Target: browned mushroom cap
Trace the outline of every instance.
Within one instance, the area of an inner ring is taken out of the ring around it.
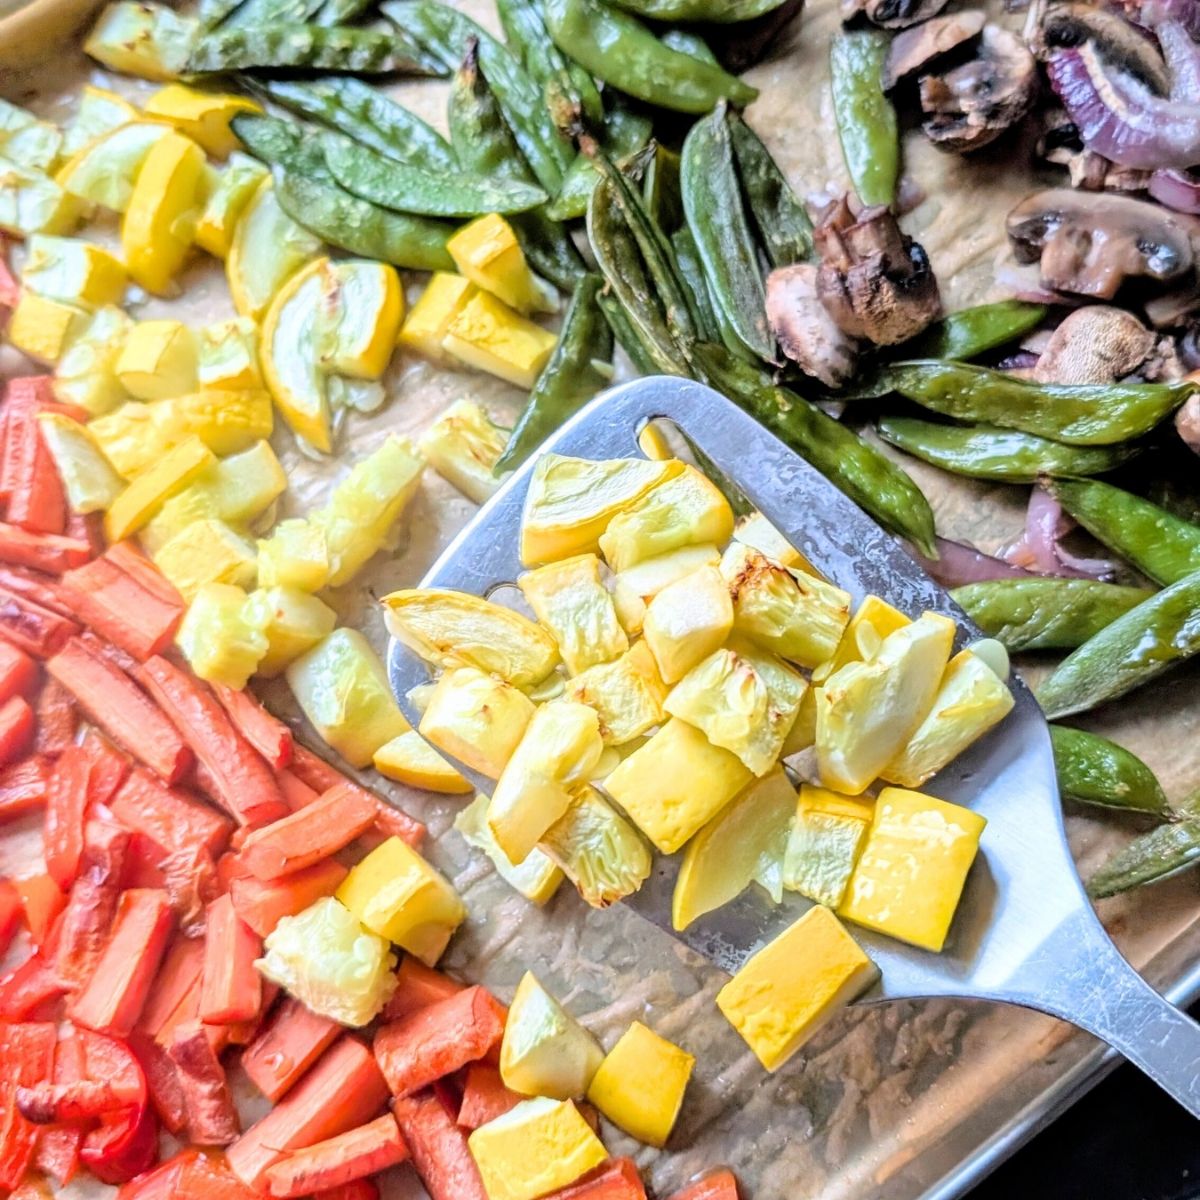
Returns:
[[[983,11],[971,9],[934,18],[895,35],[890,45],[881,78],[884,90],[891,90],[900,79],[924,67],[934,60],[979,35],[985,25],[986,17]]]
[[[1032,106],[1037,90],[1037,71],[1035,59],[1020,38],[999,26],[989,24],[984,28],[978,53],[975,58],[940,75],[926,75],[920,81],[921,105],[927,117],[922,128],[940,149],[961,153],[976,150],[988,144],[1026,116]]]
[[[1162,281],[1177,279],[1192,269],[1194,258],[1191,238],[1200,235],[1200,224],[1194,219],[1130,197],[1108,193],[1081,193],[1063,188],[1034,193],[1012,210],[1007,219],[1007,232],[1018,262],[1040,261],[1041,285],[1054,291],[1111,300],[1127,279],[1140,276]]]
[[[1166,65],[1156,45],[1151,38],[1115,12],[1097,6],[1073,3],[1054,5],[1046,10],[1033,48],[1039,57],[1045,58],[1056,49],[1081,46],[1090,40],[1107,62],[1136,77],[1160,97],[1169,93],[1170,77]]]
[[[851,378],[855,370],[856,348],[852,340],[844,333],[826,310],[817,295],[817,266],[801,263],[772,271],[767,280],[767,315],[771,330],[784,354],[805,372],[831,388],[839,387]]]
[[[1200,456],[1200,393],[1193,393],[1176,412],[1174,420],[1176,429],[1181,439],[1191,450]]]
[[[888,29],[903,29],[935,16],[946,6],[949,0],[841,0],[841,15],[844,22],[861,13],[874,24]]]
[[[1114,382],[1138,370],[1154,349],[1156,338],[1134,315],[1118,308],[1102,305],[1089,305],[1071,312],[1052,333],[1032,372],[1032,378],[1040,382],[1064,384],[1098,384]]]
[[[880,345],[895,345],[916,335],[939,315],[941,307],[937,282],[924,249],[901,232],[895,218],[886,206],[873,206],[855,214],[846,196],[829,207],[814,231],[814,243],[821,256],[817,279],[817,293],[822,303],[844,333]]]

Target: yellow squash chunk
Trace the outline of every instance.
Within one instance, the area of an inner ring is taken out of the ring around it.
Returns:
[[[197,348],[195,336],[189,328],[177,320],[161,319],[136,322],[127,335],[116,364],[117,378],[124,390],[137,399],[150,401],[178,397],[195,390],[197,385]]]
[[[872,802],[804,784],[801,788],[784,861],[783,886],[835,910],[841,903],[873,817],[874,807]]]
[[[506,682],[472,667],[448,668],[438,681],[429,699],[419,725],[420,734],[434,745],[489,778],[498,779],[522,738],[535,710],[534,704],[525,694]]]
[[[266,392],[249,390],[221,391],[211,389],[194,392],[158,403],[172,406],[183,429],[188,433],[196,435],[218,455],[231,455],[244,451],[272,434],[274,421],[270,397]]]
[[[31,358],[46,365],[55,365],[87,328],[90,316],[86,310],[76,305],[48,298],[23,289],[19,300],[9,319],[7,331],[7,341]]]
[[[791,544],[781,532],[761,513],[753,512],[737,519],[733,533],[734,540],[751,547],[784,566],[793,567],[812,575],[820,575],[803,554]]]
[[[647,605],[663,588],[705,566],[719,566],[721,556],[719,549],[710,543],[685,547],[648,559],[613,577],[612,588],[617,615],[628,634],[635,635],[642,631]]]
[[[449,794],[464,794],[473,791],[471,783],[467,780],[415,730],[409,730],[383,745],[374,755],[373,762],[375,769],[388,778],[422,789]]]
[[[119,302],[124,294],[126,283],[126,268],[112,255],[100,247],[80,239],[35,235],[27,241],[27,255],[22,273],[23,287],[44,296],[90,309]]]
[[[656,660],[663,680],[668,683],[676,683],[693,667],[722,645],[733,628],[734,612],[728,586],[720,571],[713,567],[704,567],[666,586],[651,601],[647,608],[643,626],[644,637]]]
[[[524,1101],[504,1115],[474,1130],[467,1141],[489,1200],[534,1200],[565,1188],[609,1158],[607,1151],[573,1102],[543,1097]]]
[[[33,170],[46,171],[52,168],[60,153],[62,134],[56,126],[38,119],[25,109],[0,99],[0,154],[6,159]]]
[[[500,1055],[500,1070],[505,1086],[525,1096],[544,1096],[559,1100],[583,1098],[605,1054],[596,1039],[558,1003],[532,972],[526,972],[519,984],[509,1009]]]
[[[623,655],[611,662],[591,667],[566,683],[564,697],[590,706],[598,712],[602,737],[608,746],[624,745],[662,722],[664,712],[663,705],[667,692],[649,645],[643,640],[637,642]]]
[[[405,319],[398,335],[398,344],[415,351],[436,362],[446,362],[450,358],[442,345],[451,324],[476,291],[476,286],[463,276],[445,272],[435,272]]]
[[[662,853],[674,853],[730,802],[754,777],[735,755],[708,742],[702,732],[674,717],[619,765],[605,780],[605,789]]]
[[[781,767],[750,784],[689,842],[678,874],[672,901],[672,921],[675,929],[682,930],[701,917],[735,899],[752,881],[780,878],[789,830],[796,806],[796,793]]]
[[[201,679],[239,689],[244,687],[267,649],[267,640],[248,613],[246,593],[240,587],[225,583],[212,582],[205,584],[197,590],[181,623],[176,640],[194,673]]]
[[[495,424],[481,406],[473,401],[464,399],[454,403],[437,418],[419,438],[418,447],[425,458],[441,476],[475,502],[482,505],[495,491],[502,481],[493,474],[493,469],[507,445],[510,431]]]
[[[226,272],[235,307],[240,315],[260,320],[283,285],[306,263],[320,253],[321,243],[283,212],[275,196],[271,179],[268,175],[259,184],[236,223],[226,260]],[[264,327],[264,344],[268,341]]]
[[[488,214],[473,221],[458,231],[446,245],[460,274],[507,305],[522,313],[556,311],[557,305],[554,293],[538,280],[530,269],[511,225],[500,214]]]
[[[431,864],[399,838],[391,837],[353,867],[336,892],[336,898],[351,911],[366,928],[414,954],[429,966],[434,966],[456,928],[465,919],[466,909],[454,888]]]
[[[362,768],[370,764],[377,749],[411,728],[396,704],[382,663],[363,635],[355,630],[343,628],[334,630],[319,643],[291,663],[285,674],[293,694],[311,724],[328,744],[354,767]]]
[[[330,568],[329,555],[323,528],[303,518],[290,518],[276,524],[268,537],[258,541],[258,580],[262,587],[283,587],[308,592],[318,591],[328,583]]]
[[[186,438],[160,458],[155,464],[136,476],[116,499],[105,515],[105,533],[110,542],[119,541],[140,529],[167,499],[181,491],[215,461],[214,455],[199,438],[192,436]]]
[[[268,641],[268,649],[259,662],[256,674],[266,678],[277,676],[294,660],[318,643],[333,630],[336,624],[336,613],[319,599],[296,589],[276,586],[257,590],[248,597],[248,612],[257,628],[261,629]]]
[[[947,618],[928,612],[919,619],[886,636],[875,655],[867,662],[851,662],[831,675],[817,690],[816,750],[820,779],[825,786],[853,795],[860,794],[899,753],[931,710],[953,644],[954,624]]]
[[[204,208],[198,219],[195,232],[195,243],[216,257],[224,259],[229,253],[237,224],[258,189],[269,176],[266,167],[257,160],[239,152],[234,152],[223,169],[215,173]]]
[[[86,514],[106,510],[124,488],[124,482],[110,464],[86,426],[60,413],[44,412],[37,416],[42,438],[55,463],[69,504],[74,512]]]
[[[719,490],[696,468],[684,463],[681,473],[653,489],[624,511],[615,516],[599,540],[604,557],[613,571],[620,573],[639,563],[685,546],[710,543],[720,545],[728,541],[733,531],[734,517],[728,502]]]
[[[128,333],[133,327],[133,322],[118,308],[108,306],[96,312],[78,337],[60,358],[55,368],[54,389],[57,399],[84,408],[92,416],[101,416],[130,399],[116,376],[116,364]]]
[[[593,1079],[586,1097],[605,1117],[639,1142],[660,1148],[666,1144],[678,1116],[695,1062],[695,1057],[635,1020],[605,1057]]]
[[[653,461],[663,461],[675,457],[670,441],[658,422],[652,421],[644,426],[638,434],[638,447],[647,458]]]
[[[138,118],[139,114],[135,107],[115,92],[88,84],[83,87],[76,112],[64,126],[61,154],[69,158],[97,137]]]
[[[67,192],[79,200],[122,213],[126,211],[142,168],[154,146],[161,140],[175,136],[168,126],[158,122],[139,120],[116,127],[87,144],[62,166],[55,175],[55,181]]]
[[[487,292],[477,291],[451,320],[443,342],[444,349],[461,363],[494,375],[520,388],[531,389],[554,349],[557,339],[556,335],[527,319]]]
[[[253,545],[223,521],[207,518],[191,523],[163,546],[154,556],[155,565],[187,601],[192,600],[204,585],[211,583],[232,584],[242,588],[253,588],[256,575],[256,560]]]
[[[384,373],[395,345],[404,310],[404,298],[396,268],[384,263],[355,259],[331,263],[326,259],[322,268],[323,294],[318,323],[318,351],[320,367],[326,372],[366,380],[378,380]]]
[[[264,384],[259,367],[258,336],[257,326],[249,318],[238,317],[208,325],[199,330],[197,338],[198,344],[197,378],[200,389],[230,390],[263,390]]]
[[[562,882],[563,873],[547,855],[536,849],[519,865],[514,865],[495,841],[487,824],[486,813],[489,802],[487,796],[480,795],[456,817],[454,826],[468,844],[481,851],[490,859],[499,875],[515,890],[526,899],[540,907],[551,899]],[[468,792],[472,789],[461,776],[456,776]],[[413,733],[405,736],[420,739],[420,734]],[[435,754],[426,743],[422,742],[426,749]]]
[[[79,199],[65,190],[57,181],[40,172],[9,161],[0,154],[0,231],[22,238],[38,233],[54,235],[70,233],[78,223],[84,207]]]
[[[165,120],[201,146],[209,154],[222,160],[241,145],[229,124],[238,113],[262,113],[262,106],[247,97],[233,94],[199,91],[178,83],[171,83],[149,96],[144,105],[144,114]]]
[[[594,554],[586,554],[541,567],[522,574],[517,583],[539,622],[553,634],[568,673],[576,675],[592,666],[613,660],[628,650],[628,639],[618,620],[611,595],[601,582],[600,561]]]
[[[876,800],[873,820],[840,911],[845,919],[935,953],[942,950],[987,819],[958,805],[911,791],[885,787]]]
[[[120,0],[105,7],[84,45],[85,51],[104,66],[121,73],[158,81],[171,80],[182,72],[199,29],[196,20],[165,6],[140,0]]]
[[[953,658],[947,666],[930,710],[904,748],[881,772],[882,778],[905,787],[917,787],[939,771],[1011,711],[1015,700],[1005,682],[977,654],[964,650]]]
[[[89,429],[116,470],[126,479],[132,479],[156,463],[187,435],[176,401],[170,400],[149,404],[132,400],[89,422]]]
[[[717,1005],[767,1070],[776,1072],[817,1032],[844,1007],[873,985],[879,975],[876,968],[830,910],[818,904],[748,961],[717,995]]]

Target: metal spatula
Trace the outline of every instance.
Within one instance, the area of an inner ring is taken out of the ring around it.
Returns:
[[[962,997],[1014,1003],[1065,1019],[1101,1038],[1146,1072],[1193,1114],[1200,1117],[1200,1026],[1157,994],[1120,955],[1100,925],[1081,887],[1066,843],[1047,725],[1028,687],[1014,677],[1015,708],[1002,723],[924,787],[924,791],[982,812],[989,821],[945,950],[935,955],[855,927],[853,932],[881,969],[881,983],[859,1003],[897,998]],[[544,449],[594,460],[637,455],[637,433],[655,417],[673,421],[708,467],[724,474],[821,571],[858,601],[873,592],[913,618],[928,609],[951,617],[960,625],[960,645],[977,632],[949,596],[924,573],[895,541],[807,463],[720,394],[693,382],[663,376],[618,387],[595,399],[549,441]],[[649,881],[624,903],[728,972],[735,972],[752,953],[795,921],[809,903],[791,894],[776,908],[755,888],[677,934],[671,926],[671,900],[679,856],[658,859]],[[529,462],[508,481],[446,550],[419,586],[457,589],[484,596],[515,581],[523,569],[518,553],[518,531],[533,464]],[[394,639],[388,656],[392,687],[415,726],[407,692],[429,678],[425,665]],[[456,763],[481,791],[490,793],[493,782]]]

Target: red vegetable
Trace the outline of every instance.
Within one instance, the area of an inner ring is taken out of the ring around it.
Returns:
[[[23,1116],[34,1124],[45,1125],[57,1123],[85,1121],[119,1111],[138,1101],[138,1094],[125,1092],[108,1081],[81,1078],[65,1083],[52,1082],[48,1079],[16,1089],[16,1103]]]
[[[508,1112],[526,1098],[505,1087],[498,1068],[486,1063],[475,1063],[468,1066],[465,1085],[456,1123],[462,1128],[472,1131]]]
[[[87,753],[80,747],[72,745],[59,756],[52,771],[43,828],[44,858],[48,873],[62,890],[69,888],[78,873],[83,847],[85,816],[89,801],[90,762]]]
[[[166,599],[120,568],[106,555],[64,574],[59,585],[60,595],[81,622],[140,661],[165,651],[172,643],[185,608],[181,597]]]
[[[27,697],[34,691],[38,677],[38,669],[35,660],[16,646],[6,641],[0,640],[0,703],[15,695],[23,695]]]
[[[9,310],[14,309],[19,302],[20,296],[20,287],[8,264],[8,240],[0,236],[0,306]]]
[[[646,1200],[646,1193],[635,1163],[630,1158],[618,1158],[601,1165],[573,1185],[551,1194],[546,1200]]]
[[[0,821],[25,812],[44,803],[48,795],[50,764],[44,759],[32,755],[0,769]]]
[[[312,1012],[299,1001],[291,997],[285,997],[268,1025],[247,1047],[241,1058],[242,1068],[253,1083],[271,1102],[277,1102],[304,1074],[308,1069],[333,1042],[341,1031],[341,1026],[333,1020]]]
[[[465,991],[465,985],[426,965],[412,955],[406,955],[402,960],[396,974],[397,985],[381,1015],[385,1022],[395,1021],[417,1010],[437,1003]]]
[[[204,953],[204,942],[200,939],[176,936],[165,954],[153,988],[138,1022],[138,1028],[151,1037],[157,1036],[168,1024],[171,1018],[198,984],[201,976]]]
[[[66,904],[66,895],[48,874],[40,874],[15,880],[14,885],[21,899],[26,924],[35,945],[40,948],[47,945],[53,925]]]
[[[102,735],[94,729],[89,729],[81,745],[88,758],[90,766],[88,785],[89,804],[109,805],[130,770],[130,761]]]
[[[134,542],[126,540],[112,544],[105,552],[103,557],[131,578],[145,591],[156,597],[162,604],[185,609],[186,602],[174,586],[140,550]]]
[[[261,1200],[261,1194],[252,1191],[243,1184],[232,1171],[225,1156],[217,1154],[201,1154],[185,1168],[174,1200]]]
[[[123,1185],[116,1194],[116,1200],[172,1200],[179,1195],[179,1187],[189,1163],[199,1156],[200,1152],[195,1149],[187,1149]]]
[[[176,1067],[185,1102],[188,1134],[193,1143],[208,1146],[223,1146],[232,1142],[240,1135],[240,1123],[224,1071],[200,1021],[191,1021],[175,1029],[168,1053]]]
[[[110,821],[92,819],[87,822],[79,874],[70,890],[60,925],[56,959],[59,972],[70,985],[78,986],[91,976],[102,953],[116,912],[130,833]]]
[[[109,805],[117,819],[129,829],[145,835],[161,848],[165,858],[170,848],[201,847],[213,855],[221,854],[227,844],[233,827],[228,819],[182,789],[168,787],[146,770],[138,768],[131,772]]]
[[[241,919],[262,938],[268,937],[283,916],[296,915],[320,898],[333,894],[349,871],[334,859],[326,859],[306,869],[270,882],[264,882],[251,876],[240,876],[231,880],[229,887],[233,904]]]
[[[57,1032],[52,1023],[23,1023],[0,1027],[0,1189],[14,1189],[19,1185],[33,1158],[39,1129],[20,1113],[16,1100],[16,1094],[19,1087],[38,1083],[52,1075]]]
[[[277,772],[277,780],[286,803],[292,812],[296,812],[316,801],[320,794],[306,784],[290,771],[285,769]]]
[[[347,777],[330,764],[299,743],[295,743],[290,768],[293,774],[309,787],[319,794],[345,781]]]
[[[262,980],[253,963],[262,953],[262,941],[238,915],[229,895],[217,897],[208,908],[199,1014],[201,1020],[208,1024],[226,1025],[257,1018],[262,1007]]]
[[[33,740],[35,729],[35,719],[33,711],[22,696],[14,696],[0,706],[0,765],[12,762],[22,755]]]
[[[671,1200],[738,1200],[739,1196],[736,1179],[729,1169],[723,1168],[706,1175],[701,1179],[689,1185],[674,1195]]]
[[[140,1030],[135,1030],[126,1042],[139,1063],[145,1077],[150,1101],[159,1120],[168,1131],[177,1136],[183,1131],[187,1123],[187,1113],[184,1093],[176,1067],[164,1046]]]
[[[42,572],[21,567],[12,567],[0,566],[0,587],[7,591],[30,600],[44,608],[66,618],[72,618],[72,611],[63,601],[56,588],[57,581],[53,577]]]
[[[65,1186],[78,1171],[80,1151],[85,1131],[79,1127],[65,1126],[41,1131],[35,1153],[36,1167]],[[57,1085],[69,1085],[86,1079],[86,1066],[82,1043],[73,1032],[57,1041],[54,1058],[53,1082]]]
[[[137,1099],[121,1112],[104,1117],[98,1127],[87,1133],[81,1148],[81,1161],[103,1182],[114,1184],[123,1183],[144,1171],[152,1164],[157,1152],[157,1122],[150,1107],[144,1074],[136,1058],[125,1043],[92,1031],[78,1030],[78,1036],[82,1039],[88,1078],[108,1080]]]
[[[94,558],[102,554],[105,549],[105,539],[103,529],[103,514],[97,513],[81,514],[68,510],[63,535],[88,545],[89,557]]]
[[[276,1197],[293,1198],[305,1196],[317,1190],[341,1186],[394,1166],[407,1158],[407,1151],[394,1118],[390,1115],[385,1115],[365,1125],[290,1154],[265,1172],[269,1193]]]
[[[247,690],[236,690],[220,684],[213,684],[212,690],[238,731],[267,761],[277,772],[287,767],[293,756],[293,737],[290,728],[267,711]]]
[[[39,1014],[50,1002],[55,1000],[67,990],[50,956],[39,951],[29,957],[0,980],[0,1023],[26,1021]]]
[[[59,652],[73,636],[79,633],[79,626],[71,619],[27,596],[0,587],[0,636],[26,653],[38,659],[45,659]]]
[[[34,702],[35,732],[34,751],[50,758],[55,758],[74,745],[79,723],[78,714],[71,694],[54,679],[47,679]]]
[[[319,1190],[313,1194],[312,1200],[380,1200],[380,1195],[378,1187],[374,1182],[366,1179],[361,1179],[336,1188]]]
[[[8,410],[3,467],[3,487],[8,499],[7,520],[13,524],[34,533],[45,534],[63,534],[67,509],[61,480],[37,420],[37,413],[47,407],[47,390],[39,379],[35,385],[17,388],[31,381],[15,379],[9,383],[7,406]]]
[[[458,1127],[437,1097],[430,1090],[395,1101],[393,1112],[407,1146],[416,1171],[432,1200],[488,1200],[463,1130]]]
[[[33,533],[14,524],[0,522],[0,562],[33,569],[56,575],[86,563],[93,555],[88,542],[74,537]]]
[[[5,955],[21,922],[23,914],[23,905],[20,895],[14,885],[8,879],[0,878],[0,960]]]
[[[393,806],[383,799],[377,798],[377,808],[374,826],[384,837],[397,837],[415,849],[419,849],[424,839],[426,830],[424,825],[401,810]]]

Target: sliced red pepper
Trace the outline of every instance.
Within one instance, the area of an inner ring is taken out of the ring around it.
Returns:
[[[505,1114],[526,1098],[505,1087],[498,1068],[486,1063],[476,1063],[469,1066],[466,1073],[466,1080],[456,1122],[462,1128],[471,1131]]]
[[[144,590],[155,596],[162,604],[186,609],[186,602],[175,587],[141,551],[133,541],[125,540],[114,544],[105,551],[104,558],[134,580]]]
[[[80,627],[76,622],[24,595],[0,587],[0,636],[24,652],[38,659],[45,659],[59,652],[73,636],[79,633]]]
[[[166,880],[160,864],[166,854],[159,845],[143,834],[133,830],[126,858],[122,879],[122,888],[126,890],[140,888],[165,889]]]
[[[75,1175],[79,1165],[81,1147],[85,1131],[81,1126],[64,1126],[40,1131],[35,1157],[37,1168],[65,1186]],[[86,1064],[81,1040],[71,1032],[59,1039],[55,1048],[53,1081],[56,1085],[67,1086],[86,1079]]]
[[[362,1179],[334,1188],[321,1190],[313,1193],[312,1200],[380,1200],[380,1192],[377,1184],[367,1179]]]
[[[90,819],[86,825],[80,871],[69,893],[59,932],[56,960],[61,977],[72,986],[78,986],[91,977],[103,951],[117,910],[125,861],[131,834],[112,821]]]
[[[419,1009],[432,1005],[461,993],[467,986],[441,972],[427,966],[412,955],[405,955],[396,973],[397,982],[396,987],[381,1015],[385,1022],[395,1021]]]
[[[186,1102],[176,1066],[165,1048],[147,1034],[135,1029],[126,1042],[138,1061],[145,1077],[150,1101],[161,1124],[173,1135],[180,1136],[187,1123]]]
[[[121,1186],[116,1195],[116,1200],[174,1200],[179,1194],[180,1184],[190,1163],[201,1154],[198,1150],[189,1148]]]
[[[81,747],[71,744],[59,755],[52,772],[43,828],[44,858],[48,873],[62,890],[68,889],[78,874],[83,848],[85,817],[89,802],[89,780],[91,765],[87,754]]]
[[[618,1158],[601,1165],[573,1185],[551,1194],[546,1200],[646,1200],[646,1192],[635,1163],[630,1158]]]
[[[163,652],[172,644],[185,607],[178,594],[173,601],[165,601],[159,593],[147,589],[140,581],[124,571],[106,555],[64,574],[59,585],[60,594],[80,622],[140,661]]]
[[[48,1080],[16,1088],[16,1103],[22,1115],[33,1124],[43,1125],[70,1122],[83,1122],[120,1111],[137,1102],[138,1095],[123,1092],[118,1085],[105,1081],[82,1078],[66,1083],[53,1082]]]
[[[18,1087],[32,1085],[52,1076],[57,1032],[53,1023],[20,1023],[0,1028],[0,1190],[17,1188],[33,1160],[39,1129],[21,1114],[15,1100]]]
[[[160,863],[166,889],[180,929],[189,936],[203,933],[206,908],[221,892],[215,860],[204,846],[198,845],[177,851],[163,858]]]
[[[23,695],[28,698],[33,692],[38,680],[38,666],[34,659],[21,649],[7,641],[0,640],[0,703],[15,695]]]
[[[138,660],[119,647],[97,635],[89,629],[84,629],[78,638],[91,653],[113,666],[126,675],[132,677],[139,665]]]
[[[319,794],[345,781],[347,777],[341,772],[300,743],[294,743],[292,761],[289,768],[296,777]]]
[[[423,843],[427,828],[423,824],[381,798],[377,798],[377,809],[374,827],[384,838],[396,836],[415,849],[419,849]]]
[[[201,846],[215,856],[223,852],[234,827],[228,819],[183,789],[168,787],[146,769],[134,768],[111,801],[112,812],[125,827],[145,835],[163,849],[164,858],[170,848]]]
[[[673,1195],[672,1200],[739,1200],[738,1185],[732,1172],[726,1168],[721,1168],[706,1175]]]
[[[57,592],[57,580],[52,576],[40,571],[22,567],[0,565],[0,588],[30,600],[44,608],[70,619],[73,614]]]
[[[39,692],[33,706],[36,724],[34,747],[35,752],[50,758],[55,758],[74,745],[79,723],[79,717],[72,694],[53,678],[46,680]]]
[[[90,557],[94,558],[103,553],[106,544],[103,528],[103,514],[97,512],[84,514],[68,510],[63,535],[84,543],[88,546]]]
[[[206,1024],[225,1025],[255,1019],[262,1008],[261,977],[253,964],[262,955],[262,941],[238,915],[229,895],[217,897],[208,907],[199,1016]]]
[[[33,741],[35,730],[35,719],[33,710],[22,696],[14,696],[0,706],[0,765],[11,763],[23,755]]]
[[[277,780],[289,809],[294,813],[315,802],[320,794],[308,786],[289,770],[277,771]]]
[[[164,956],[153,988],[138,1022],[138,1028],[151,1037],[156,1036],[168,1023],[172,1016],[200,980],[204,953],[203,939],[175,936]]]
[[[245,1186],[232,1171],[225,1156],[218,1154],[200,1154],[197,1159],[186,1167],[174,1200],[261,1200],[261,1193],[253,1191]]]
[[[214,684],[211,688],[237,730],[262,756],[276,772],[286,768],[292,760],[294,743],[291,729],[266,710],[249,691],[233,689],[221,684]]]
[[[0,877],[0,960],[4,957],[22,921],[24,909],[21,897],[16,888],[9,880]]]
[[[225,1146],[237,1139],[241,1131],[237,1113],[224,1071],[200,1021],[195,1020],[177,1027],[167,1051],[177,1070],[178,1079],[184,1095],[188,1134],[192,1142],[204,1146]]]
[[[0,561],[14,566],[25,567],[57,575],[87,562],[92,556],[91,546],[83,539],[61,535],[31,532],[12,523],[0,522]]]
[[[67,508],[61,480],[36,417],[45,403],[33,391],[44,392],[45,388],[15,390],[10,382],[7,405],[9,410],[5,441],[4,467],[5,489],[8,498],[7,521],[33,533],[62,535],[65,527]]]
[[[24,913],[25,922],[35,945],[41,948],[47,946],[54,923],[65,907],[68,898],[48,874],[39,874],[15,880],[14,885],[20,897]]]
[[[30,756],[0,769],[0,822],[28,811],[44,803],[47,799],[51,766],[48,761],[36,756]]]
[[[432,1200],[487,1200],[487,1196],[467,1143],[467,1137],[431,1090],[395,1101],[393,1111],[417,1173]]]
[[[92,1031],[80,1029],[77,1034],[82,1040],[88,1078],[108,1080],[135,1099],[122,1112],[104,1117],[98,1127],[88,1132],[81,1148],[81,1161],[103,1182],[114,1184],[124,1183],[150,1167],[157,1154],[157,1121],[150,1106],[145,1076],[137,1059],[124,1042]]]
[[[45,1009],[68,990],[60,978],[52,959],[39,952],[31,955],[0,980],[0,1023],[26,1021],[37,1016],[46,1016]]]
[[[255,1040],[248,1045],[241,1057],[241,1067],[258,1089],[272,1102],[279,1101],[340,1034],[342,1028],[337,1022],[313,1012],[293,997],[285,997],[268,1024]]]
[[[88,783],[89,804],[109,805],[130,770],[130,761],[95,729],[89,729],[81,745],[89,760],[90,768]]]
[[[279,985],[264,978],[262,982],[262,1003],[259,1013],[249,1020],[222,1026],[205,1025],[208,1031],[218,1030],[226,1034],[226,1045],[245,1047],[252,1043],[262,1030],[266,1016],[280,992]]]
[[[289,1154],[266,1172],[269,1195],[288,1199],[306,1196],[315,1191],[344,1185],[395,1166],[408,1157],[407,1149],[394,1118],[389,1114],[357,1128]]]
[[[229,886],[232,902],[242,920],[262,938],[267,937],[283,917],[295,915],[307,908],[317,900],[334,893],[348,873],[348,869],[334,859],[326,859],[306,869],[268,883],[251,876],[240,876],[232,879]],[[241,866],[241,855],[236,859]]]

